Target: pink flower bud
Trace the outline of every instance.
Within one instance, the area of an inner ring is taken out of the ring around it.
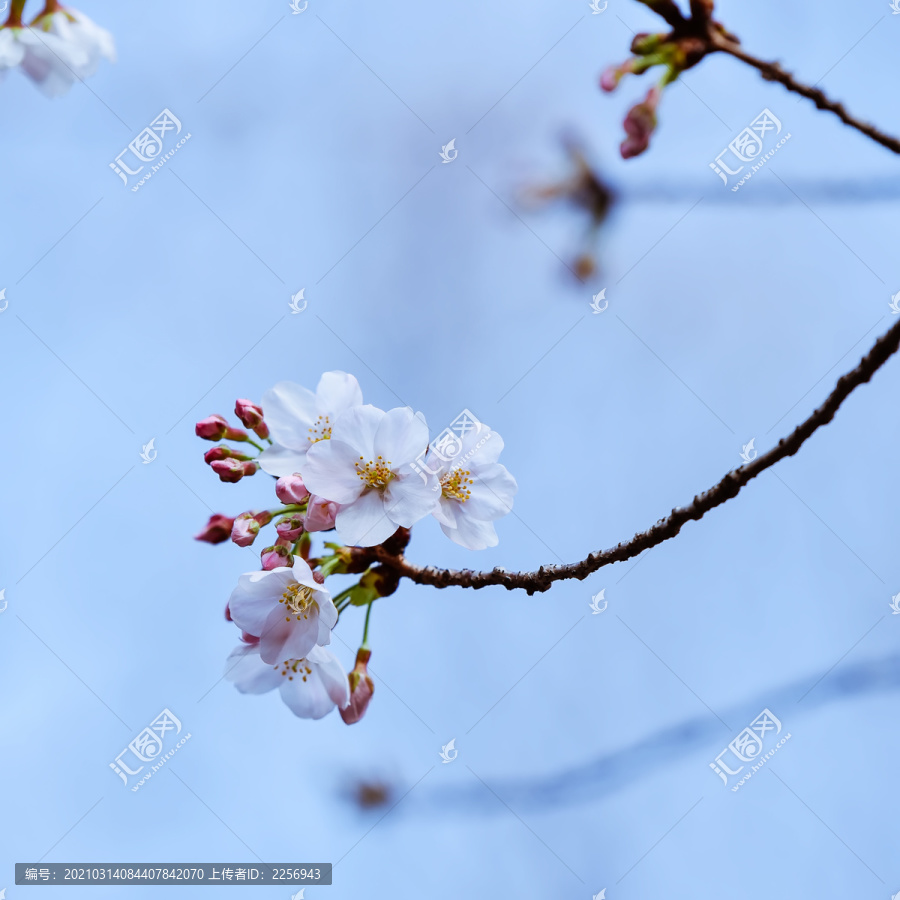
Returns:
[[[246,632],[241,632],[241,639],[244,643],[253,645],[259,643],[260,639],[259,637],[250,634]]]
[[[248,435],[243,430],[231,428],[226,420],[221,415],[213,415],[196,423],[195,428],[196,435],[207,440],[218,441],[224,438],[237,441],[248,441]]]
[[[234,450],[226,445],[219,445],[207,451],[204,455],[204,460],[208,465],[217,460],[230,459],[235,459],[241,461],[249,461],[251,457]]]
[[[338,504],[310,494],[308,507],[305,519],[305,531],[314,532],[330,530],[334,528],[335,519],[339,508]]]
[[[341,717],[346,724],[353,724],[357,722],[363,717],[372,698],[374,691],[374,684],[367,671],[367,664],[371,656],[370,650],[360,648],[357,654],[355,667],[348,676],[351,694],[349,705],[340,710]]]
[[[291,504],[300,503],[309,496],[309,491],[305,486],[302,478],[298,472],[288,476],[283,476],[276,481],[275,491],[279,500],[286,504]]]
[[[235,413],[245,427],[252,429],[260,438],[267,438],[269,435],[269,430],[263,419],[263,410],[257,405],[246,399],[238,399],[236,402]]]
[[[212,468],[223,482],[234,483],[240,481],[242,477],[255,474],[258,469],[258,464],[254,461],[247,461],[243,462],[233,459],[215,460],[210,464]]]
[[[325,578],[320,570],[317,569],[312,572],[313,579],[316,583],[321,585],[325,583]]]
[[[226,516],[219,514],[212,515],[207,524],[201,532],[194,536],[196,540],[204,541],[214,544],[226,541],[230,536],[234,520]]]
[[[297,540],[303,532],[304,528],[304,516],[297,514],[282,517],[276,525],[276,530],[281,538],[285,539],[292,542]]]
[[[657,125],[656,111],[661,95],[661,90],[657,85],[649,90],[644,101],[632,107],[629,111],[624,122],[624,126],[627,136],[620,146],[620,152],[623,158],[627,159],[643,153],[649,145],[650,138]]]
[[[239,546],[243,547],[252,545],[260,529],[260,524],[256,520],[253,513],[246,512],[241,514],[235,519],[231,534],[231,540]]]
[[[195,428],[195,432],[197,436],[207,440],[216,441],[223,439],[228,429],[228,422],[221,416],[217,415],[213,415],[196,423]]]
[[[230,603],[226,603],[226,606],[224,612],[226,621],[233,621],[230,610]]]
[[[602,73],[599,84],[602,90],[606,92],[612,92],[617,87],[622,76],[622,72],[618,66],[610,66]]]
[[[281,567],[291,567],[293,564],[293,557],[288,547],[276,544],[276,545],[267,547],[262,550],[261,555],[262,568],[267,571]]]

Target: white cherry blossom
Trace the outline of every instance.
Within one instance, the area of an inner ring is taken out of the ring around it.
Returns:
[[[335,522],[336,531],[344,543],[361,546],[374,546],[389,538],[400,526],[409,527],[432,511],[437,501],[435,478],[421,478],[410,465],[424,450],[428,441],[428,428],[423,417],[409,408],[396,408],[386,412],[369,405],[352,408],[338,417],[332,428],[330,440],[317,442],[309,449],[303,472],[304,480],[312,493],[339,504]]]
[[[263,394],[261,405],[273,444],[260,455],[259,462],[265,472],[280,477],[298,472],[302,473],[308,450],[318,442],[331,437],[333,425],[339,415],[345,411],[362,404],[362,393],[356,377],[340,371],[323,373],[315,393],[300,385],[285,380]]]
[[[278,688],[284,702],[296,716],[303,718],[320,719],[336,707],[343,709],[351,703],[348,677],[339,660],[329,649],[314,645],[303,658],[289,658],[270,665],[261,658],[259,644],[245,645],[236,648],[227,658],[226,677],[242,693],[260,694]]]
[[[504,445],[501,436],[482,423],[478,429],[471,430],[462,437],[459,451],[449,462],[433,447],[425,459],[425,468],[438,474],[441,489],[439,503],[432,515],[440,522],[443,533],[460,546],[475,550],[496,546],[499,542],[493,522],[511,511],[518,484],[504,466],[497,461]]]
[[[292,567],[279,567],[266,571],[257,571],[241,575],[238,585],[232,593],[228,605],[232,619],[242,631],[259,638],[259,651],[264,662],[272,664],[284,659],[299,659],[307,656],[314,646],[330,644],[332,629],[337,621],[338,615],[328,590],[314,580],[310,567],[302,557],[297,556]]]

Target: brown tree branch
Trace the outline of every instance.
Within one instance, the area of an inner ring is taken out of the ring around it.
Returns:
[[[710,34],[710,50],[723,52],[757,69],[766,80],[775,81],[783,85],[787,89],[813,101],[818,108],[826,110],[834,114],[843,122],[895,153],[900,154],[900,140],[849,114],[842,104],[828,98],[820,89],[806,85],[798,81],[793,75],[782,68],[779,63],[761,60],[746,52],[738,43],[713,30]]]
[[[794,455],[814,432],[831,421],[843,402],[856,387],[869,381],[873,375],[900,347],[900,320],[878,339],[856,368],[841,377],[824,403],[775,447],[746,465],[730,472],[717,484],[705,492],[696,496],[688,506],[675,509],[649,529],[608,550],[595,552],[580,562],[555,566],[543,566],[537,571],[510,573],[499,567],[487,572],[420,567],[407,561],[401,554],[394,555],[383,547],[373,548],[373,554],[382,564],[391,568],[399,575],[415,582],[440,588],[458,586],[478,589],[491,585],[501,585],[510,590],[523,589],[529,594],[546,591],[557,581],[574,578],[582,580],[602,567],[634,557],[642,552],[676,536],[687,521],[701,519],[705,513],[736,496],[749,481],[784,458]]]

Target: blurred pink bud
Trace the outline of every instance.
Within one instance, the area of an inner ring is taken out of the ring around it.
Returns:
[[[220,514],[216,514],[211,516],[207,524],[201,532],[194,536],[196,540],[204,541],[214,544],[226,541],[230,537],[234,519]]]
[[[314,532],[330,530],[334,528],[335,519],[339,508],[338,504],[310,494],[304,529],[308,532]]]
[[[627,136],[620,146],[620,152],[623,158],[627,159],[643,153],[649,145],[650,138],[657,125],[656,111],[661,95],[661,90],[657,85],[649,90],[644,101],[632,107],[629,111],[624,121],[624,126]]]
[[[291,567],[293,564],[293,557],[288,547],[283,545],[276,545],[264,548],[261,553],[261,561],[263,570],[268,571],[280,567]]]
[[[277,496],[283,503],[288,504],[300,503],[309,496],[309,491],[305,486],[302,478],[298,472],[288,476],[283,476],[276,481],[275,491]]]
[[[253,645],[258,643],[260,639],[259,637],[250,634],[246,632],[242,632],[241,636],[241,640],[245,643]]]
[[[349,705],[340,710],[341,717],[346,724],[353,724],[357,722],[363,717],[372,698],[374,691],[374,684],[367,671],[367,664],[371,656],[371,650],[360,648],[357,654],[355,667],[348,676],[351,695]]]
[[[242,477],[255,474],[258,469],[258,464],[254,461],[247,461],[243,462],[235,459],[215,460],[210,464],[212,468],[223,482],[234,483],[240,481]]]
[[[263,419],[263,410],[257,405],[246,399],[237,399],[235,407],[235,413],[245,427],[252,429],[260,438],[267,438],[269,435],[269,430]]]
[[[618,85],[623,73],[618,66],[610,66],[602,73],[599,84],[602,90],[606,92],[613,92]]]
[[[288,540],[292,542],[297,540],[303,532],[304,528],[304,516],[297,514],[287,516],[283,516],[276,525],[276,530],[281,538]]]
[[[319,584],[325,584],[325,577],[320,570],[316,569],[312,573],[314,581]]]
[[[233,621],[230,610],[230,603],[226,603],[226,606],[224,611],[226,620],[229,621]]]

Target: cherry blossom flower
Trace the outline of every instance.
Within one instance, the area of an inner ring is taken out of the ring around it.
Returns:
[[[497,461],[504,445],[501,437],[482,423],[479,428],[467,432],[461,441],[460,450],[450,462],[450,468],[439,476],[441,493],[439,503],[432,515],[438,520],[445,535],[456,543],[473,550],[496,546],[498,542],[494,521],[510,512],[517,489],[517,483],[504,466]],[[443,457],[432,447],[425,461],[427,470],[439,473]]]
[[[245,645],[236,648],[228,657],[226,676],[241,693],[261,694],[278,688],[285,703],[295,715],[301,718],[320,719],[336,707],[343,709],[351,702],[348,678],[339,660],[331,651],[319,646],[313,646],[304,657],[286,659],[275,664],[265,663],[260,654],[260,645]]]
[[[272,664],[284,659],[300,659],[307,656],[314,646],[330,644],[331,630],[337,622],[338,615],[328,590],[317,583],[307,562],[301,557],[295,557],[292,567],[278,567],[265,571],[256,571],[242,575],[229,600],[229,607],[233,620],[239,628],[250,634],[259,636],[260,653],[263,661]]]
[[[0,28],[0,75],[7,69],[19,66],[38,86],[48,96],[53,97],[63,95],[76,79],[75,71],[78,63],[77,54],[55,35],[36,32],[29,28],[7,25]]]
[[[63,6],[54,0],[48,0],[44,12],[35,18],[31,24],[34,29],[59,38],[69,52],[67,63],[71,67],[74,79],[81,80],[94,74],[102,57],[115,63],[116,55],[114,40],[110,32],[94,23],[89,17],[79,10]]]
[[[315,394],[306,388],[291,382],[280,382],[263,395],[262,406],[273,444],[260,455],[259,461],[264,471],[278,477],[304,472],[303,466],[309,449],[318,442],[331,437],[333,425],[340,413],[362,404],[362,392],[355,377],[341,371],[333,371],[322,374]]]
[[[384,411],[367,404],[353,408],[342,414],[333,425],[330,440],[316,443],[309,449],[303,472],[304,481],[313,494],[340,504],[334,523],[338,534],[344,543],[362,546],[375,546],[388,538],[401,526],[410,527],[433,510],[436,500],[434,476],[421,478],[410,465],[427,446],[428,428],[423,417],[407,407]]]
[[[310,494],[308,502],[307,512],[304,521],[304,530],[311,533],[332,530],[335,526],[336,517],[340,507],[335,503]]]

